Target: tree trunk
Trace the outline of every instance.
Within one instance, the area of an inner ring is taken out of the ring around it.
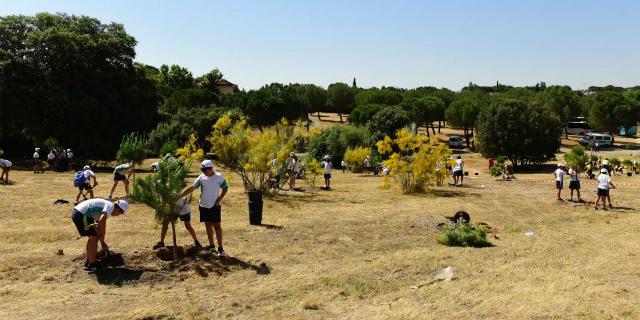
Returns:
[[[467,148],[471,147],[470,146],[469,132],[468,128],[465,127],[463,130],[464,130],[464,132],[466,143]]]
[[[172,232],[173,244],[173,257],[174,261],[177,260],[177,244],[175,226],[175,221],[171,221]]]
[[[438,124],[438,133],[442,132],[441,131],[441,122],[439,119]]]
[[[338,113],[338,114],[340,118],[340,122],[342,125],[343,122],[342,113]]]
[[[568,139],[568,124],[565,124],[565,139]]]
[[[428,124],[425,124],[426,133],[429,138],[430,138],[430,136]]]
[[[430,122],[431,127],[432,129],[432,133],[435,135],[436,134],[434,124],[433,126],[433,122]]]
[[[317,113],[318,120],[321,121],[321,117],[320,112],[319,110]]]

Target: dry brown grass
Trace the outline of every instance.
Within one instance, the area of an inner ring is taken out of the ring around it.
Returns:
[[[232,180],[229,197],[224,200],[223,223],[227,251],[233,259],[226,263],[211,257],[199,257],[198,267],[183,267],[156,259],[150,248],[158,239],[159,230],[155,228],[151,210],[135,203],[126,217],[110,218],[107,239],[113,250],[122,254],[124,264],[118,272],[102,279],[82,272],[84,240],[78,239],[69,215],[72,205],[55,206],[51,203],[58,198],[73,199],[72,173],[35,175],[24,171],[12,171],[13,185],[0,185],[0,319],[218,319],[223,318],[256,319],[561,319],[640,318],[638,303],[640,296],[638,196],[640,177],[614,177],[621,186],[612,192],[613,202],[621,208],[606,212],[555,202],[551,174],[521,174],[518,181],[500,182],[487,176],[484,159],[466,158],[471,174],[466,188],[440,187],[429,195],[403,195],[393,190],[380,190],[381,178],[334,171],[333,191],[279,196],[265,203],[265,222],[273,227],[249,226],[246,200],[237,178]],[[447,247],[436,244],[437,224],[460,209],[470,212],[473,222],[485,222],[498,230],[497,239],[490,235],[494,247],[480,249]],[[449,282],[438,282],[411,289],[415,285],[430,281],[438,270],[449,265],[455,267],[455,278]],[[110,174],[100,172],[97,196],[106,196],[110,185]],[[583,180],[584,199],[593,200],[593,184]],[[179,224],[179,244],[191,244],[188,235]],[[205,240],[204,226],[194,223],[200,239]],[[524,237],[526,231],[536,232],[533,238]],[[64,249],[64,255],[56,255],[58,249]],[[124,193],[120,186],[117,195]]]

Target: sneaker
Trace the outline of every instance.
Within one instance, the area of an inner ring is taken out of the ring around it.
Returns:
[[[211,245],[210,245],[206,247],[205,250],[206,251],[213,253],[217,250],[216,249],[215,246]]]
[[[154,250],[164,247],[164,242],[161,241],[157,243],[151,248]]]
[[[218,254],[217,252],[218,257],[225,257],[226,255],[224,249],[221,247],[218,248]]]
[[[101,267],[100,263],[96,261],[92,263],[90,263],[84,268],[85,270],[86,271],[91,274],[97,272]]]
[[[612,204],[609,204],[609,208],[613,209],[613,208]]]
[[[112,195],[109,195],[107,199],[108,201],[112,201]]]
[[[201,248],[202,248],[202,246],[200,242],[196,240],[194,244],[196,246],[194,247]]]

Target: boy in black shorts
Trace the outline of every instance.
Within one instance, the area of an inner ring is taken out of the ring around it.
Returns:
[[[191,212],[190,199],[185,197],[180,199],[176,203],[176,210],[179,216],[180,221],[184,222],[184,226],[191,236],[194,242],[194,245],[200,249],[201,245],[197,239],[195,231],[192,226],[190,222],[191,218]],[[153,246],[153,249],[164,247],[164,240],[166,236],[169,224],[169,221],[165,221],[162,226],[160,240],[157,244]]]

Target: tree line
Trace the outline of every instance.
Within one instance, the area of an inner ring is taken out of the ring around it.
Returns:
[[[351,125],[367,127],[371,141],[393,134],[400,128],[407,126],[426,129],[426,134],[433,135],[445,124],[462,129],[467,146],[474,146],[487,155],[507,155],[503,149],[494,148],[506,135],[492,132],[496,126],[510,130],[512,136],[522,140],[510,143],[535,147],[538,142],[530,139],[533,129],[541,129],[537,134],[553,141],[558,139],[562,125],[574,117],[584,116],[594,128],[616,134],[620,126],[628,127],[636,124],[640,115],[640,87],[592,87],[584,91],[576,91],[567,86],[548,86],[543,82],[527,87],[514,87],[498,83],[494,86],[480,86],[472,83],[456,92],[445,88],[423,87],[408,89],[391,87],[373,88],[360,88],[356,84],[334,83],[325,88],[312,84],[288,84],[272,83],[255,90],[238,90],[232,95],[221,94],[216,85],[224,76],[217,68],[197,78],[188,69],[177,65],[150,66],[134,61],[136,40],[126,32],[123,25],[115,23],[105,24],[92,17],[42,13],[34,16],[0,16],[0,144],[7,153],[27,153],[32,145],[42,145],[47,138],[54,137],[63,145],[73,147],[76,154],[96,158],[113,158],[123,135],[133,132],[147,135],[151,149],[157,153],[183,143],[193,134],[204,144],[214,122],[226,112],[237,118],[244,116],[250,125],[260,130],[284,118],[309,124],[309,117],[320,117],[321,112],[337,113],[341,123],[347,119]]]

